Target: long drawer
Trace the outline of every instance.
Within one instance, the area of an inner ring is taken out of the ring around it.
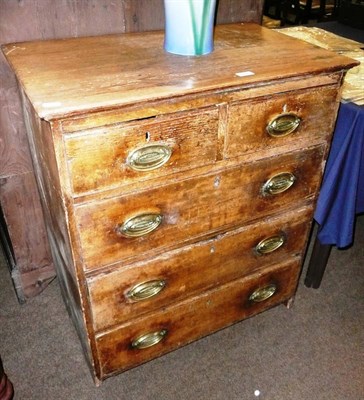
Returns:
[[[92,309],[94,329],[98,331],[120,324],[144,314],[161,308],[190,296],[195,295],[211,288],[245,276],[259,269],[301,254],[304,250],[313,210],[312,205],[301,209],[230,232],[212,239],[182,248],[142,262],[125,267],[121,266],[109,273],[97,275],[88,279],[88,288]]]
[[[85,194],[91,191],[101,190],[133,183],[136,179],[140,181],[158,177],[160,178],[178,172],[215,162],[217,157],[218,145],[218,107],[191,112],[180,113],[101,128],[65,136],[65,147],[72,190],[75,195]]]
[[[320,183],[322,172],[322,157],[326,146],[320,146],[303,151],[287,154],[224,170],[218,173],[197,177],[169,185],[102,201],[85,204],[75,207],[75,212],[85,269],[90,270],[123,260],[138,260],[169,247],[176,247],[182,243],[199,239],[265,216],[282,211],[288,207],[296,207],[314,196]]]
[[[317,88],[313,90],[297,92],[290,92],[261,99],[239,102],[229,105],[228,122],[228,132],[224,155],[228,158],[259,151],[268,148],[273,148],[283,146],[294,146],[298,142],[304,145],[318,140],[326,141],[332,131],[338,104],[336,87]]]
[[[258,313],[266,309],[289,299],[294,295],[301,263],[297,260],[267,268],[264,272],[258,272],[245,278],[233,282],[189,300],[161,310],[132,322],[119,328],[97,336],[96,343],[103,377],[132,367],[170,351],[217,330]]]

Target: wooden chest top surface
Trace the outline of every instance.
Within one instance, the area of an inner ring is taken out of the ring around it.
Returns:
[[[138,103],[197,93],[236,89],[265,84],[278,80],[347,69],[357,64],[354,60],[336,54],[254,24],[244,23],[217,26],[215,32],[215,49],[211,54],[200,57],[179,56],[165,52],[163,48],[163,31],[137,34],[127,34],[32,42],[3,45],[3,51],[13,68],[21,84],[39,116],[47,120]]]

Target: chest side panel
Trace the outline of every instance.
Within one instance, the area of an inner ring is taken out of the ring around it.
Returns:
[[[23,94],[23,103],[25,119],[32,158],[46,224],[48,238],[50,243],[51,251],[60,285],[63,293],[67,309],[74,322],[78,334],[80,338],[89,363],[92,370],[97,369],[97,363],[92,355],[93,338],[90,331],[89,308],[85,295],[83,273],[78,271],[75,265],[75,255],[77,258],[77,248],[72,240],[73,236],[70,231],[69,214],[72,210],[72,206],[68,204],[63,192],[58,166],[53,138],[52,128],[50,124],[38,118],[27,98]]]

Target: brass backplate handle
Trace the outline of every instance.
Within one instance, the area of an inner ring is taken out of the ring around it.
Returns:
[[[140,336],[133,340],[131,344],[132,348],[137,349],[145,349],[153,346],[161,342],[166,336],[168,332],[166,329],[162,329],[162,330],[154,332],[147,333]]]
[[[156,279],[137,284],[127,291],[126,296],[129,300],[136,301],[140,301],[148,299],[157,295],[164,289],[166,285],[166,281],[162,279]]]
[[[144,214],[141,214],[130,218],[123,223],[118,226],[117,229],[118,233],[123,236],[128,238],[139,237],[146,235],[158,228],[161,223],[163,218],[162,215],[155,213],[148,213]]]
[[[292,173],[288,172],[282,172],[272,177],[265,182],[262,187],[262,192],[264,196],[275,195],[283,192],[289,189],[296,181],[296,177]]]
[[[249,296],[249,300],[255,302],[262,302],[268,299],[274,295],[277,289],[276,285],[274,284],[269,284],[265,286],[257,289]]]
[[[255,249],[256,253],[263,255],[271,253],[275,251],[285,244],[285,237],[283,234],[279,234],[274,236],[268,237],[262,240],[256,245],[254,249]]]
[[[273,137],[282,137],[290,134],[294,132],[299,126],[301,122],[301,118],[296,115],[297,114],[291,113],[282,113],[270,121],[267,126],[266,129],[269,135]]]
[[[149,144],[139,148],[132,150],[129,154],[127,158],[127,164],[132,170],[144,172],[153,170],[159,168],[169,161],[172,153],[172,149],[168,146],[163,144],[156,144]]]

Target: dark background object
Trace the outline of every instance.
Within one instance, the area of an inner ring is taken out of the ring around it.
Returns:
[[[338,11],[338,21],[344,24],[346,24],[359,29],[364,29],[364,0],[341,0]]]
[[[0,400],[11,400],[13,397],[14,392],[12,383],[11,382],[8,378],[4,370],[2,360],[0,356]]]

